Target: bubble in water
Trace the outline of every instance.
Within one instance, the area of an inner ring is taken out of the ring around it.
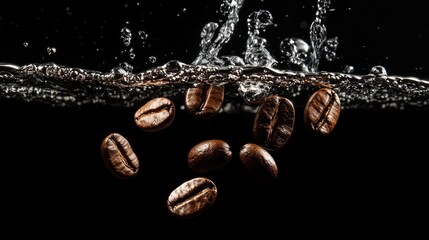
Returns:
[[[143,40],[146,40],[148,37],[148,35],[145,31],[142,30],[138,31],[138,33],[139,37]]]
[[[149,56],[149,58],[148,58],[151,63],[155,63],[157,59],[156,58],[155,56]]]
[[[57,51],[58,50],[54,47],[47,47],[47,51],[48,55],[52,55],[56,53]]]
[[[130,48],[129,53],[130,58],[133,59],[136,57],[136,53],[135,55],[134,50],[133,48]]]
[[[164,66],[167,71],[172,72],[177,72],[181,71],[182,67],[180,62],[176,60],[172,60],[168,62],[164,65]]]
[[[374,66],[370,71],[371,74],[378,75],[387,75],[387,73],[386,69],[382,66]]]
[[[350,74],[354,72],[354,67],[350,65],[349,65],[345,66],[345,67],[343,71],[345,73]]]
[[[130,64],[126,62],[123,62],[119,64],[119,67],[126,71],[128,73],[132,73],[133,69],[133,66]]]
[[[127,27],[123,27],[121,30],[121,36],[120,36],[125,46],[129,46],[131,43],[132,35],[131,31]]]
[[[271,85],[267,83],[257,81],[247,80],[246,80],[239,83],[238,90],[239,94],[242,96],[246,103],[252,106],[261,104],[269,94],[271,87]]]

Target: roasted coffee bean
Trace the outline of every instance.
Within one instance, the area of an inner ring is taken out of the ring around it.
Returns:
[[[335,91],[329,88],[321,88],[312,94],[306,104],[304,110],[304,122],[306,127],[312,132],[322,135],[327,135],[333,130],[336,125],[340,115],[340,101],[339,97]]]
[[[270,150],[276,150],[284,146],[291,136],[294,127],[295,117],[295,110],[291,101],[287,98],[275,95],[271,95],[265,99],[265,100],[259,107],[256,113],[253,125],[253,135],[256,142],[262,146]]]
[[[183,183],[171,192],[168,198],[167,202],[167,206],[170,213],[177,217],[182,218],[187,218],[197,216],[211,207],[217,197],[217,188],[215,184],[210,180],[206,178],[202,177],[198,177],[187,181]]]
[[[276,163],[274,159],[270,153],[262,147],[256,144],[252,143],[248,143],[243,145],[239,152],[239,156],[240,160],[247,170],[255,177],[263,181],[269,182],[275,180],[278,174],[278,168]]]
[[[151,132],[159,131],[164,129],[171,125],[175,117],[176,110],[175,105],[173,101],[167,98],[163,97],[159,97],[153,99],[149,101],[141,107],[136,111],[134,117],[137,127],[144,131]]]
[[[225,142],[221,140],[214,139],[212,140],[208,140],[201,142],[196,145],[189,151],[188,156],[188,164],[191,170],[201,173],[208,172],[214,170],[219,169],[225,166],[231,160],[232,156],[232,152],[229,145]]]
[[[188,89],[185,98],[185,106],[188,111],[195,117],[205,119],[209,118],[213,116],[219,112],[222,106],[224,99],[224,86],[220,85],[204,85],[202,86],[193,87]]]
[[[104,162],[107,168],[115,175],[121,178],[128,178],[135,177],[139,170],[139,161],[131,146],[126,138],[121,135],[117,133],[112,133],[107,136],[103,139],[101,146],[101,155]]]

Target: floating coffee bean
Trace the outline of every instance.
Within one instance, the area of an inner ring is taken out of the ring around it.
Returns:
[[[112,173],[121,178],[130,178],[136,176],[139,170],[139,161],[131,146],[126,138],[121,135],[117,133],[111,133],[102,141],[101,148],[101,155],[104,162],[106,166]]]
[[[153,132],[162,130],[168,127],[174,121],[176,111],[174,103],[170,99],[162,97],[158,97],[160,98],[155,98],[149,101],[136,111],[134,116],[135,122],[138,128],[145,131],[149,132]]]
[[[262,147],[256,144],[249,143],[242,146],[240,150],[239,155],[240,160],[245,167],[252,175],[261,180],[267,182],[272,181],[277,178],[278,172],[278,168],[276,163],[271,154],[266,150]]]
[[[295,117],[295,110],[291,101],[287,98],[275,95],[273,95],[266,98],[264,102],[259,107],[256,113],[253,125],[253,135],[257,143],[268,149],[273,150],[279,149],[287,142],[291,135],[294,127]]]
[[[167,202],[167,206],[170,213],[177,217],[182,218],[186,218],[193,217],[200,214],[208,209],[212,206],[214,202],[217,197],[217,188],[215,184],[210,180],[206,178],[202,177],[198,177],[187,181],[183,183],[171,192],[168,198]]]
[[[188,156],[188,164],[191,170],[201,173],[208,172],[214,170],[219,169],[226,165],[232,158],[232,153],[229,145],[225,142],[221,140],[214,139],[212,140],[208,140],[201,142],[196,145],[189,151]]]
[[[219,85],[204,85],[202,86],[194,87],[188,89],[185,98],[185,107],[193,116],[206,119],[211,117],[219,112],[222,106],[224,99],[224,86]]]
[[[304,111],[304,122],[307,128],[311,131],[317,134],[326,135],[332,131],[336,125],[340,115],[340,100],[336,92],[329,88],[321,88],[312,94],[309,99],[305,106]]]

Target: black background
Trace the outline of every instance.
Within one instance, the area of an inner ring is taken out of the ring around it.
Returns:
[[[402,234],[410,239],[427,236],[428,217],[428,153],[429,115],[427,110],[350,109],[342,111],[338,124],[331,136],[317,137],[307,132],[302,123],[302,109],[298,108],[294,132],[290,140],[282,150],[272,153],[279,167],[279,177],[274,184],[262,183],[252,178],[240,164],[237,154],[242,145],[253,141],[251,134],[253,114],[221,114],[206,120],[195,119],[179,108],[175,120],[169,128],[157,133],[144,133],[134,125],[133,116],[138,106],[128,108],[90,105],[66,107],[53,107],[42,104],[2,99],[0,103],[1,151],[0,178],[2,234],[41,236],[113,236],[148,238],[168,236],[192,238],[242,236],[276,236],[282,239],[306,239],[310,237],[337,239],[384,237]],[[225,19],[218,11],[221,1],[185,1],[125,1],[103,2],[41,1],[25,3],[3,2],[0,6],[0,61],[17,64],[53,62],[61,65],[107,71],[124,61],[134,66],[135,73],[174,59],[189,63],[197,57],[200,31],[207,22]],[[427,55],[429,37],[426,16],[429,5],[423,1],[392,2],[385,0],[369,1],[333,1],[326,22],[329,37],[339,36],[338,59],[332,62],[321,61],[320,70],[341,71],[348,65],[354,66],[356,74],[367,74],[374,65],[386,66],[388,74],[429,78]],[[271,52],[280,60],[279,42],[286,37],[298,37],[308,41],[308,27],[314,18],[316,1],[246,1],[240,13],[241,18],[233,38],[222,50],[222,54],[242,55],[246,34],[245,16],[255,10],[266,9],[272,12],[276,24],[261,35],[267,38]],[[169,193],[182,182],[198,176],[207,176],[218,185],[218,197],[212,209],[193,219],[177,219],[168,213],[166,203]],[[119,132],[129,140],[141,162],[141,172],[132,180],[119,180],[108,172],[100,158],[100,142],[110,132]],[[197,174],[190,171],[186,164],[187,151],[196,143],[211,138],[222,139],[229,143],[234,154],[232,162],[222,169],[206,174]],[[120,39],[120,28],[127,26],[133,33],[132,46],[126,47]],[[136,34],[142,29],[149,35],[144,46]],[[56,47],[57,53],[47,54],[46,47]],[[135,58],[131,59],[128,54],[130,47],[134,48]],[[149,56],[156,56],[156,63],[149,62]],[[177,106],[183,104],[179,98]]]

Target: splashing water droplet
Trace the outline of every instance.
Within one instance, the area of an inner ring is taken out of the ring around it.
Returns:
[[[124,26],[121,30],[121,34],[120,36],[125,46],[130,46],[132,38],[132,34],[130,29],[125,27]]]
[[[345,66],[345,67],[343,71],[345,73],[350,74],[354,72],[354,67],[350,65],[349,65]]]
[[[57,51],[58,50],[54,47],[47,47],[47,53],[48,55],[52,55],[56,53]]]
[[[130,48],[129,53],[130,58],[133,59],[136,57],[136,53],[135,55],[134,50],[133,48]]]
[[[155,63],[157,59],[155,56],[149,56],[149,58],[148,58],[151,63]]]

